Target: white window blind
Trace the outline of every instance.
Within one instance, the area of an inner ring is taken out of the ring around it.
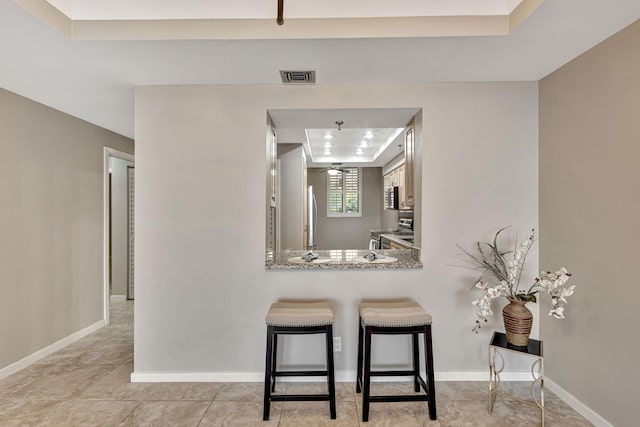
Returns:
[[[350,216],[361,216],[361,168],[345,168],[336,175],[327,175],[328,188],[327,190],[328,198],[327,214],[329,217]]]

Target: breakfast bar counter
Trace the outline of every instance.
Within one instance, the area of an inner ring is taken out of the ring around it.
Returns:
[[[356,269],[406,269],[423,268],[419,258],[419,249],[390,249],[373,251],[375,258],[370,250],[322,250],[314,251],[315,258],[308,261],[304,258],[310,251],[294,250],[286,250],[266,253],[265,266],[266,270],[319,270]]]

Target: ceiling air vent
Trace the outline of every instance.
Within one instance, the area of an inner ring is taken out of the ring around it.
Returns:
[[[283,84],[315,84],[316,78],[315,71],[294,71],[280,70],[280,74]]]

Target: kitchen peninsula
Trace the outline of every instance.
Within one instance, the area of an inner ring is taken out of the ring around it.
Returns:
[[[300,262],[300,257],[309,251],[291,250],[286,250],[266,253],[265,268],[269,270],[330,270],[353,269],[407,269],[422,268],[422,264],[419,258],[419,249],[389,249],[387,250],[377,250],[373,252],[384,257],[373,261],[369,261],[362,258],[373,251],[365,250],[320,250],[316,251],[321,262],[313,262],[317,260],[306,262]]]

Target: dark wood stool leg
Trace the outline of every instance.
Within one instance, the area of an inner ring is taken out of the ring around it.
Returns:
[[[368,420],[370,401],[370,391],[371,369],[371,344],[372,332],[371,327],[365,325],[365,334],[364,357],[364,368],[363,391],[363,399],[362,397],[363,414],[362,418],[363,422],[367,422]]]
[[[418,381],[418,378],[420,374],[419,350],[419,340],[418,333],[413,333],[412,336],[413,363],[414,379],[414,392],[420,392],[420,385]]]
[[[363,343],[364,327],[360,318],[359,317],[358,324],[358,350],[357,369],[356,390],[356,394],[361,392],[362,381],[363,359]]]
[[[427,375],[428,391],[429,400],[428,403],[430,420],[437,420],[436,405],[436,400],[434,379],[433,356],[432,340],[431,325],[427,325],[424,332],[425,340],[425,358]]]
[[[271,385],[271,371],[272,363],[273,351],[273,336],[274,334],[272,326],[267,326],[266,360],[265,367],[264,401],[263,408],[263,420],[265,421],[269,420],[271,395],[270,397]]]
[[[327,379],[329,396],[330,410],[330,415],[331,419],[336,419],[336,403],[335,382],[334,369],[333,340],[333,336],[332,325],[327,325],[326,330],[326,339],[327,361]]]
[[[275,392],[276,380],[277,376],[276,375],[277,370],[276,368],[277,354],[278,334],[274,334],[273,341],[273,353],[272,360],[271,381],[272,381],[271,386],[271,392]]]

